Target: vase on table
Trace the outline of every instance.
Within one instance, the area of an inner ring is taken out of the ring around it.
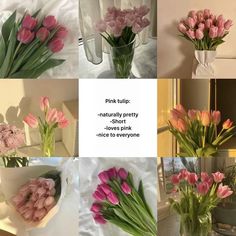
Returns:
[[[126,44],[122,46],[112,47],[110,48],[111,52],[111,54],[114,70],[116,79],[117,78],[130,78],[131,74],[132,64],[134,56],[135,46],[135,40],[134,40],[128,44]]]

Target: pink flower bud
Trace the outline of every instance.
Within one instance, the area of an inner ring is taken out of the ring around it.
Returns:
[[[55,35],[56,38],[65,39],[67,36],[68,35],[68,31],[66,27],[62,26],[60,26]]]
[[[225,31],[224,27],[219,27],[218,30],[218,37],[223,37],[225,35]]]
[[[57,108],[49,108],[46,115],[46,122],[49,123],[57,123],[58,121],[58,113],[56,109]]]
[[[203,126],[209,126],[211,121],[211,117],[209,112],[207,111],[202,111],[201,114],[201,121]]]
[[[227,119],[223,124],[223,129],[227,130],[228,129],[232,127],[233,123],[230,119]]]
[[[37,210],[34,212],[33,220],[35,221],[39,221],[43,219],[46,215],[47,213],[47,211],[44,207],[43,209]]]
[[[91,211],[95,213],[99,213],[101,211],[102,207],[103,206],[97,203],[93,203],[93,204],[90,210]]]
[[[196,23],[196,22],[192,17],[188,17],[185,22],[188,27],[189,25],[189,28],[193,29],[195,27]]]
[[[220,123],[221,119],[221,115],[220,111],[213,111],[212,114],[212,120],[215,125],[218,125]]]
[[[108,174],[107,171],[103,171],[99,173],[98,176],[101,182],[104,183],[108,183],[108,182],[110,179]]]
[[[197,174],[195,173],[190,173],[188,176],[188,183],[191,185],[193,185],[197,182],[198,178]]]
[[[34,205],[35,208],[40,209],[44,208],[44,203],[46,199],[45,197],[42,197],[38,199]]]
[[[185,34],[187,30],[186,26],[181,22],[180,24],[179,22],[178,29],[181,33]]]
[[[103,20],[101,20],[97,22],[95,26],[96,31],[99,31],[97,32],[102,33],[106,31],[107,29],[107,25],[105,21]]]
[[[43,21],[43,26],[47,28],[49,30],[50,30],[54,29],[57,25],[57,21],[55,17],[50,15],[46,17],[45,18]]]
[[[205,28],[210,29],[213,23],[213,20],[211,19],[207,19],[205,22]]]
[[[186,35],[191,39],[195,39],[195,32],[192,30],[190,29],[186,31]]]
[[[22,27],[27,29],[29,30],[33,30],[36,26],[37,24],[37,20],[28,14],[24,17],[24,18],[22,22]]]
[[[104,183],[100,185],[101,188],[103,192],[107,195],[111,192],[112,192],[112,191],[111,187],[107,184]]]
[[[29,115],[24,118],[24,122],[32,128],[37,128],[38,126],[38,121],[36,117],[30,113]]]
[[[188,173],[190,172],[185,169],[182,169],[179,174],[178,177],[180,180],[187,180],[190,173]]]
[[[192,109],[188,111],[188,116],[190,120],[195,120],[197,117],[197,113],[198,115],[199,111]]]
[[[218,183],[222,182],[222,181],[225,177],[223,173],[219,172],[215,172],[217,173],[212,173],[213,178],[216,183]]]
[[[214,26],[211,26],[209,33],[209,37],[212,39],[215,39],[218,35],[218,27]]]
[[[171,180],[172,184],[177,185],[179,184],[180,180],[179,175],[175,174],[171,176]]]
[[[131,194],[132,190],[130,186],[127,184],[129,183],[123,182],[121,186],[122,191],[126,194],[128,195]]]
[[[21,28],[17,34],[17,40],[24,44],[28,44],[33,41],[34,37],[35,37],[35,33],[25,28]]]
[[[40,99],[40,108],[42,111],[46,111],[48,109],[50,105],[49,104],[49,98],[45,96],[42,96]]]
[[[96,214],[94,217],[95,222],[99,224],[106,224],[107,221],[105,219],[102,215]]]
[[[119,200],[115,193],[111,192],[107,195],[107,197],[108,201],[114,205],[118,205],[119,204]]]
[[[110,179],[113,179],[117,178],[117,171],[115,167],[112,168],[109,168],[111,169],[107,170],[108,175]]]
[[[32,221],[33,217],[34,211],[33,209],[29,209],[23,214],[23,218],[27,221]]]
[[[50,33],[47,28],[43,27],[42,27],[37,31],[36,36],[41,42],[43,42],[48,38]]]
[[[233,192],[230,187],[226,186],[228,185],[223,186],[222,183],[221,183],[218,188],[217,191],[217,197],[221,199],[223,199],[231,195],[232,193],[233,195]]]
[[[218,28],[223,27],[224,27],[225,21],[223,17],[223,15],[219,15],[221,16],[218,16],[216,24]]]
[[[204,182],[197,184],[197,190],[199,194],[203,196],[207,194],[210,188],[207,182]]]
[[[46,206],[46,208],[55,204],[55,198],[53,196],[49,196],[45,199],[44,206],[45,208]]]
[[[201,23],[198,24],[198,29],[201,29],[199,30],[204,31],[205,28],[205,24]]]
[[[128,177],[128,173],[124,168],[120,168],[118,171],[118,173],[119,177],[123,180],[126,180]]]
[[[58,127],[61,128],[66,128],[69,124],[69,120],[66,119],[64,113],[60,111],[59,110],[57,114],[58,118]]]
[[[182,106],[184,105],[178,104],[176,106],[176,110],[181,114],[182,114],[184,117],[187,113],[184,107]]]
[[[209,18],[211,13],[210,14],[210,10],[208,9],[204,9],[203,16],[205,19]]]
[[[231,29],[230,28],[233,24],[232,20],[227,20],[224,25],[224,28],[227,30]]]
[[[202,30],[201,29],[197,29],[195,35],[196,39],[198,40],[202,40],[204,36],[204,34]]]
[[[188,127],[186,123],[183,119],[178,119],[177,124],[177,130],[182,133],[186,133],[188,129]]]
[[[106,200],[106,197],[104,193],[97,191],[96,190],[93,194],[94,199],[96,199],[98,201],[102,201]]]
[[[48,45],[48,48],[54,53],[60,52],[64,47],[64,43],[63,43],[62,39],[58,38],[55,38],[51,40]]]

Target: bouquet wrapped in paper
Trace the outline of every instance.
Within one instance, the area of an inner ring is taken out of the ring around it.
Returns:
[[[171,133],[175,136],[180,147],[180,152],[178,155],[182,157],[209,157],[217,154],[219,147],[226,142],[235,135],[235,127],[230,119],[228,119],[223,123],[220,133],[217,132],[218,125],[220,124],[221,119],[221,115],[220,111],[211,111],[213,112],[205,111],[193,110],[193,109],[186,111],[182,105],[178,105],[173,109],[171,111],[171,117],[168,123],[169,129]]]
[[[98,175],[101,182],[93,194],[95,201],[91,208],[95,222],[99,224],[103,224],[110,223],[115,225],[131,235],[138,236],[144,235],[149,236],[157,236],[157,222],[146,200],[142,181],[139,182],[139,186],[137,189],[134,185],[132,174],[127,171],[123,168],[117,169],[114,167],[110,169],[102,172]]]

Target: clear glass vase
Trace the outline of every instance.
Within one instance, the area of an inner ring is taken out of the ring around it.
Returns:
[[[54,129],[50,131],[47,128],[46,131],[47,132],[41,133],[41,140],[42,142],[41,147],[42,155],[45,157],[50,157],[55,156],[55,131]]]
[[[134,55],[135,45],[135,40],[132,41],[132,42],[126,45],[117,47],[111,47],[111,55],[113,63],[115,75],[116,78],[130,78],[131,74],[132,64]]]

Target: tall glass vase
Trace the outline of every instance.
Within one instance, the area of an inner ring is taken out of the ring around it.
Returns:
[[[111,55],[113,63],[115,75],[116,78],[130,78],[131,74],[132,64],[134,55],[135,45],[135,40],[132,41],[132,42],[126,45],[117,47],[111,47]]]
[[[48,127],[45,131],[44,129],[45,132],[42,132],[41,135],[41,140],[42,142],[41,147],[42,155],[45,157],[50,157],[55,156],[55,129],[51,129],[51,131]]]

